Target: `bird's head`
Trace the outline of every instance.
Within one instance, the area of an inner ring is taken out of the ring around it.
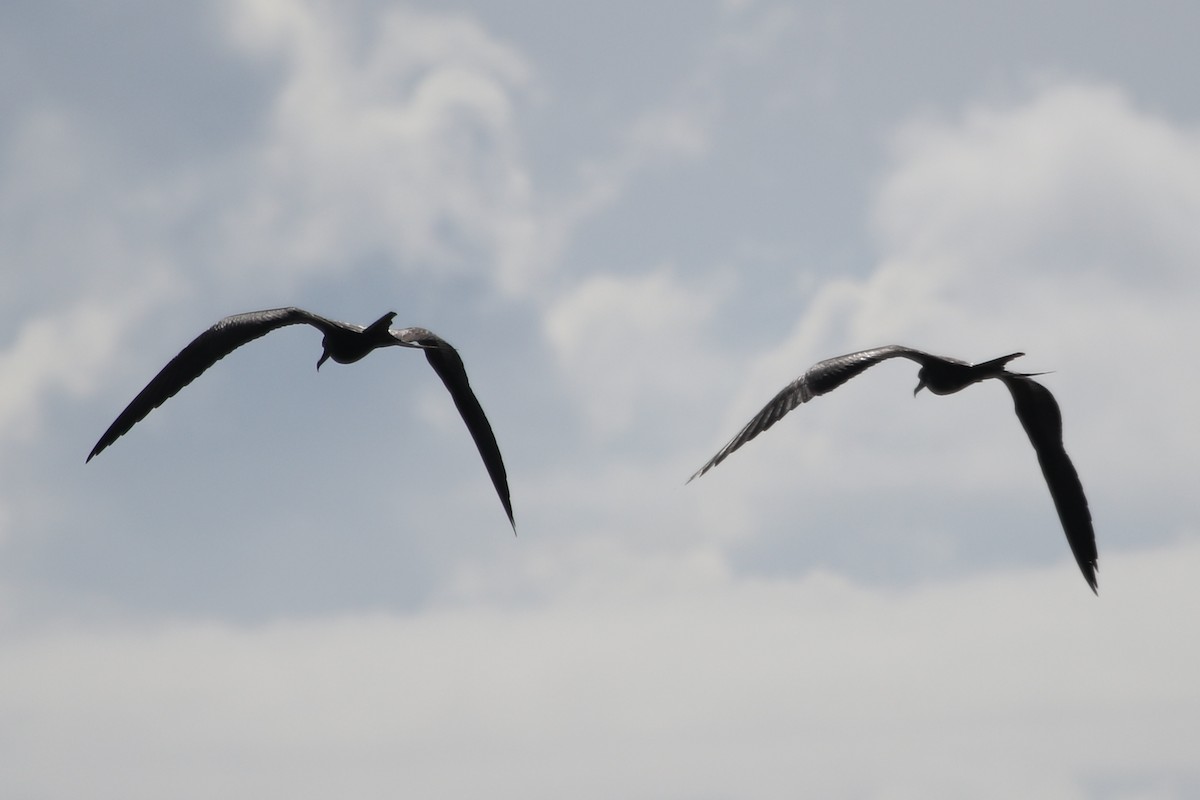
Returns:
[[[918,371],[918,377],[919,381],[913,392],[914,397],[923,389],[927,387],[924,368]]]
[[[330,354],[327,342],[327,338],[323,338],[322,343],[323,352],[318,361],[316,367],[318,371],[319,371],[323,363],[330,358]]]

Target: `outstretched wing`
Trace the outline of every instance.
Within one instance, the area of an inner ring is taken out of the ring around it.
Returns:
[[[1062,420],[1060,408],[1050,391],[1035,381],[1021,377],[1002,377],[1012,395],[1016,413],[1031,441],[1072,552],[1085,578],[1093,592],[1097,592],[1098,553],[1090,512],[1080,479],[1064,448],[1062,437]]]
[[[510,522],[515,532],[515,524],[505,466],[491,426],[470,385],[464,365],[456,349],[447,342],[428,330],[414,327],[401,330],[392,330],[392,335],[399,341],[406,344],[414,344],[422,348],[429,363],[445,385],[472,437]]]
[[[233,350],[280,327],[302,323],[311,324],[325,331],[338,324],[299,308],[289,307],[244,313],[225,317],[197,337],[167,364],[126,407],[100,438],[88,456],[88,462],[130,429],[134,425]]]
[[[899,345],[892,345],[853,353],[824,360],[814,365],[801,376],[785,387],[716,454],[701,468],[689,478],[689,482],[710,470],[747,442],[769,428],[794,408],[816,396],[829,392],[881,361],[896,357],[906,357],[923,363],[929,356],[923,352]]]

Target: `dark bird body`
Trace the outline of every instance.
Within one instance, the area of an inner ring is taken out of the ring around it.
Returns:
[[[127,406],[100,438],[88,456],[89,461],[131,429],[134,425],[232,351],[279,328],[304,323],[323,332],[323,352],[317,363],[318,370],[328,358],[343,365],[357,362],[376,349],[391,346],[420,348],[449,392],[475,443],[511,524],[515,526],[504,464],[490,424],[470,386],[464,365],[456,349],[432,332],[418,326],[395,330],[389,327],[396,313],[390,312],[366,327],[327,319],[299,308],[289,307],[234,315],[224,318],[202,333],[173,358]]]
[[[1013,398],[1015,411],[1033,446],[1072,552],[1089,586],[1096,592],[1098,555],[1090,512],[1079,477],[1063,446],[1061,412],[1053,394],[1032,379],[1033,374],[1011,372],[1005,367],[1009,361],[1025,354],[1015,353],[978,364],[933,355],[907,347],[892,345],[839,356],[819,362],[782,390],[727,444],[688,480],[701,476],[747,442],[766,430],[796,406],[829,392],[881,361],[897,357],[907,358],[920,364],[919,379],[914,395],[924,388],[937,395],[953,394],[975,383],[991,378],[999,379],[1007,386]]]

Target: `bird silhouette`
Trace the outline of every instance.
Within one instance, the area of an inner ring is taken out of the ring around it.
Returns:
[[[463,362],[455,348],[431,331],[417,326],[394,330],[389,327],[396,314],[391,311],[366,327],[328,319],[295,306],[227,316],[199,335],[166,365],[127,406],[100,438],[87,457],[88,462],[131,429],[134,425],[232,351],[279,328],[304,323],[323,332],[323,351],[317,363],[318,370],[327,359],[344,364],[354,363],[378,348],[395,346],[421,349],[449,392],[474,441],[514,531],[515,525],[505,467],[489,421],[470,386]]]
[[[975,383],[992,378],[1000,380],[1007,386],[1013,398],[1015,411],[1033,446],[1071,550],[1084,577],[1093,592],[1097,592],[1098,555],[1091,516],[1080,479],[1063,446],[1061,411],[1053,395],[1032,377],[1043,373],[1018,373],[1007,370],[1007,363],[1025,353],[1015,353],[978,364],[929,354],[909,347],[890,345],[822,360],[785,387],[687,482],[704,474],[799,405],[833,390],[872,366],[888,359],[902,357],[921,364],[914,396],[924,388],[937,395],[953,394]]]

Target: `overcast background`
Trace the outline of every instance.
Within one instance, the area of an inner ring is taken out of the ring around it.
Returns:
[[[1190,2],[785,3],[749,0],[569,4],[544,0],[411,3],[282,0],[61,2],[6,0],[0,7],[0,790],[5,798],[1099,798],[1200,797],[1200,645],[1196,613],[1200,254],[1200,11]],[[1100,551],[1100,597],[1092,596],[1071,557],[1031,449],[1001,384],[912,399],[916,365],[890,361],[793,414],[699,481],[684,481],[780,388],[819,358],[894,342],[975,361],[1025,350],[1015,367],[1042,372],[1064,411],[1066,443],[1089,495]],[[320,335],[307,327],[284,329],[231,355],[85,467],[84,456],[123,406],[189,340],[225,314],[291,304],[362,325],[391,310],[457,344],[506,457],[519,536],[513,536],[463,424],[423,357],[401,349],[315,372]]]

